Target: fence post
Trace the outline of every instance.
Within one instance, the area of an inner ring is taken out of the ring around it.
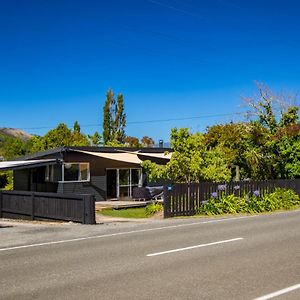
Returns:
[[[3,199],[2,201],[3,197],[2,191],[0,191],[0,218],[2,218],[2,203]]]
[[[34,192],[32,192],[31,197],[31,220],[34,220],[35,203],[35,196]]]
[[[96,224],[95,213],[95,199],[93,195],[83,195],[83,200],[82,198],[83,204],[83,218],[82,223],[85,224]]]
[[[164,218],[168,218],[169,217],[170,209],[170,202],[169,191],[167,186],[164,186],[163,197],[164,214]]]

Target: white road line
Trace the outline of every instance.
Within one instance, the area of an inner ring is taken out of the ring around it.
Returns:
[[[300,284],[295,284],[297,285],[294,285],[284,289],[271,293],[258,298],[253,299],[255,300],[266,300],[271,299],[278,296],[285,294],[300,288]]]
[[[0,248],[0,252],[8,251],[12,250],[23,249],[42,246],[52,245],[66,243],[81,241],[95,239],[118,236],[127,235],[138,233],[140,233],[170,229],[176,228],[193,226],[198,225],[214,223],[231,221],[256,217],[259,215],[254,215],[250,216],[245,216],[229,218],[225,218],[221,219],[190,223],[184,224],[173,225],[160,227],[144,229],[131,231],[121,232],[94,236],[90,236],[78,238],[55,241],[52,241],[40,243],[23,245],[10,247]]]
[[[239,237],[240,238],[236,238],[227,240],[223,240],[215,242],[207,243],[208,244],[203,244],[192,246],[181,248],[164,251],[150,254],[145,255],[148,257],[149,257],[161,255],[177,252],[189,250],[199,248],[216,245],[226,243],[232,242],[240,240],[243,240],[243,238]]]

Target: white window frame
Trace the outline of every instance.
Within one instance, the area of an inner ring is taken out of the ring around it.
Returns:
[[[71,183],[86,182],[90,182],[90,163],[88,162],[63,162],[62,165],[62,180],[58,182],[67,183]],[[64,168],[66,164],[74,164],[79,165],[79,175],[78,173],[79,180],[66,181],[64,177]],[[83,164],[88,165],[88,169],[87,180],[81,180],[80,177],[80,165]]]

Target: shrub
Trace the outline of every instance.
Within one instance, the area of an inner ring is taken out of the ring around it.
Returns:
[[[211,198],[199,207],[198,212],[199,214],[214,215],[223,214],[246,213],[257,213],[273,211],[281,209],[286,209],[286,210],[294,208],[300,204],[300,197],[292,190],[277,188],[274,192],[261,196],[259,191],[254,191],[252,195],[245,195],[241,197],[238,197],[232,194],[230,195],[225,195],[218,199],[215,197],[211,196]]]
[[[162,211],[163,207],[164,206],[160,203],[153,203],[145,207],[146,215],[148,216],[152,215],[158,212]]]
[[[200,207],[198,212],[204,214],[210,215],[227,214],[238,213],[243,212],[245,211],[246,201],[245,203],[245,198],[240,198],[232,194],[230,195],[226,195],[219,199],[212,197],[210,198],[208,202]]]

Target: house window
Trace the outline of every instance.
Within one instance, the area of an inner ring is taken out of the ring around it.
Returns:
[[[63,171],[63,181],[68,182],[90,181],[90,172],[89,163],[64,163],[62,167],[63,168],[62,173]]]
[[[45,168],[45,181],[48,182],[56,182],[61,181],[61,172],[62,174],[61,166],[56,164],[57,165],[47,165]]]
[[[53,182],[53,165],[47,165],[45,171],[45,181],[48,182]]]

